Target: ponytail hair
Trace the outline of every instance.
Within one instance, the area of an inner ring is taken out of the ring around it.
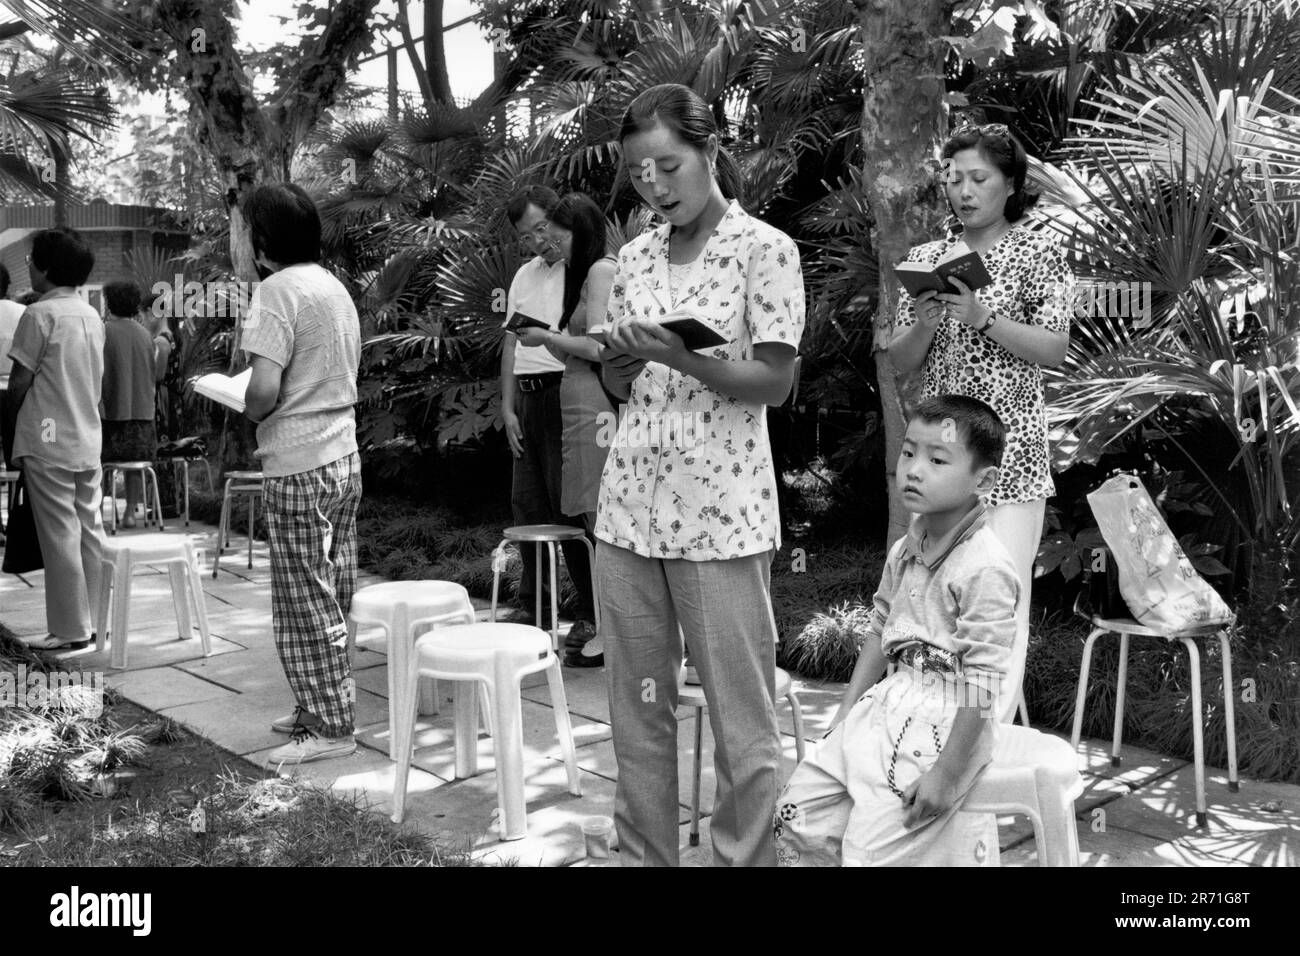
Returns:
[[[700,151],[705,150],[710,135],[717,135],[719,142],[715,177],[724,198],[743,202],[743,180],[738,162],[721,144],[721,136],[713,113],[706,102],[690,88],[680,84],[668,83],[648,88],[635,98],[624,113],[619,134],[620,144],[635,133],[646,132],[659,122],[688,145]]]
[[[591,266],[606,254],[606,220],[599,206],[585,193],[571,192],[558,201],[550,212],[549,220],[553,224],[572,232],[571,252],[565,273],[565,285],[562,316],[558,328],[562,331],[566,329],[572,319]]]

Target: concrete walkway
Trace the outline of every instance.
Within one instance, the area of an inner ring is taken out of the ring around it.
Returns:
[[[276,654],[271,633],[269,567],[265,544],[255,547],[250,570],[239,537],[223,558],[218,578],[211,578],[213,527],[194,524],[188,531],[205,540],[207,555],[202,575],[212,634],[212,656],[204,660],[197,639],[178,641],[167,576],[155,568],[141,569],[133,580],[128,669],[109,671],[107,655],[89,649],[56,654],[65,665],[106,673],[107,683],[128,699],[172,718],[231,752],[262,766],[267,752],[286,740],[269,729],[270,720],[291,710],[293,702]],[[524,744],[530,833],[525,840],[502,843],[491,830],[496,799],[491,739],[480,737],[479,776],[453,780],[450,684],[439,685],[445,703],[439,715],[419,718],[405,823],[447,841],[471,845],[485,861],[552,866],[570,864],[583,856],[580,821],[590,815],[612,815],[616,773],[603,669],[565,669],[564,678],[581,770],[583,797],[568,794],[544,675],[528,678],[523,689]],[[1225,771],[1207,767],[1208,828],[1194,828],[1194,770],[1189,763],[1128,746],[1122,767],[1110,767],[1107,741],[1085,742],[1087,790],[1076,805],[1084,866],[1295,865],[1300,861],[1300,786],[1242,781],[1240,793],[1228,792]],[[342,791],[362,791],[378,813],[390,814],[394,769],[388,758],[386,668],[381,639],[378,650],[358,648],[356,659],[358,751],[350,757],[292,768],[296,775]],[[710,862],[708,827],[714,785],[711,737],[706,722],[701,847],[687,846],[694,711],[681,708],[678,778],[683,864],[706,865]],[[45,633],[43,573],[17,577],[0,574],[0,620],[20,636]],[[809,741],[821,737],[838,703],[842,685],[796,680]],[[1024,819],[1005,818],[1000,829],[1004,865],[1035,865],[1032,831]],[[784,776],[795,766],[795,742],[789,706],[780,703]],[[359,587],[382,580],[363,572]]]

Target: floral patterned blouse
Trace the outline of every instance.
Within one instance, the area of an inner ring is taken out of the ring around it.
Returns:
[[[1038,365],[1021,359],[990,338],[952,317],[939,324],[922,366],[923,398],[955,393],[983,400],[997,412],[1008,431],[999,481],[985,500],[989,507],[1050,497],[1056,492],[1051,475],[1042,372]],[[976,292],[977,298],[996,312],[999,321],[1017,321],[1055,331],[1069,331],[1075,279],[1053,239],[1015,225],[982,258],[994,283]],[[911,248],[906,261],[936,263],[962,238],[958,234]],[[918,321],[912,296],[902,289],[897,311],[896,330],[912,326]]]
[[[602,540],[645,557],[723,560],[769,551],[781,546],[776,484],[763,406],[720,394],[692,377],[651,361],[632,384],[627,405],[604,468],[595,534]],[[608,322],[665,315],[670,308],[690,309],[729,341],[701,353],[726,360],[752,359],[754,344],[776,342],[797,349],[805,321],[805,297],[799,255],[794,242],[779,230],[746,214],[734,201],[708,240],[683,289],[669,290],[669,226],[664,225],[623,245],[609,301]]]

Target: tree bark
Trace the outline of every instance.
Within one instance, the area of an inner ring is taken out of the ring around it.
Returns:
[[[904,429],[901,401],[909,383],[901,383],[885,349],[892,335],[899,288],[891,268],[916,244],[937,238],[944,215],[938,173],[938,152],[946,120],[944,78],[945,40],[955,3],[951,0],[853,0],[859,12],[866,70],[862,135],[865,152],[864,181],[867,202],[874,216],[873,244],[880,266],[880,295],[874,325],[874,354],[883,410],[889,519],[888,546],[906,532],[909,517],[895,488],[894,477]]]
[[[403,47],[407,53],[420,88],[423,101],[428,104],[434,101],[433,91],[430,85],[430,78],[420,60],[410,28],[407,0],[397,0],[397,13],[395,19],[403,41]]]
[[[446,56],[443,27],[444,23],[444,0],[424,0],[424,57],[427,75],[432,96],[436,101],[447,104],[453,104],[453,97],[450,87]]]

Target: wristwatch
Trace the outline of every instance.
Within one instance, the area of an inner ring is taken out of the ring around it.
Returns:
[[[998,318],[996,311],[992,311],[988,319],[977,331],[982,334],[987,333],[992,327]]]

